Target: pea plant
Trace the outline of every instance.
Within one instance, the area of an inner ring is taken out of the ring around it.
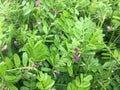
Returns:
[[[120,0],[0,0],[0,90],[119,90],[120,86],[120,24],[120,12]]]

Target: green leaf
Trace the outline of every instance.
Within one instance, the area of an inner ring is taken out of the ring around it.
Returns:
[[[28,9],[26,10],[25,11],[24,16],[28,15],[32,10]]]
[[[89,90],[90,88],[90,80],[92,80],[92,76],[90,75],[88,75],[85,77],[84,78],[82,73],[79,78],[79,76],[76,77],[76,79],[69,83],[67,87],[67,90]]]
[[[36,88],[36,82],[31,80],[32,81],[25,81],[23,82],[24,86],[32,89],[32,88]]]
[[[29,82],[25,81],[23,82],[24,86],[29,87],[30,83],[29,85]]]
[[[42,66],[41,71],[50,72],[52,70],[49,68],[43,67]]]
[[[36,83],[38,84],[36,84],[39,89],[43,90],[47,90],[51,89],[55,82],[53,82],[55,81],[51,79],[51,75],[50,77],[47,73],[44,73],[40,72],[40,77],[38,77],[39,82]]]
[[[24,86],[19,89],[21,90],[29,90],[29,88],[28,87],[24,87]]]
[[[110,62],[105,62],[103,66],[101,66],[105,69],[107,69],[113,67],[116,63],[116,61],[108,61]]]
[[[20,67],[21,61],[18,55],[19,54],[14,54],[14,63],[16,67]]]
[[[28,56],[26,52],[24,54],[23,52],[22,59],[23,66],[27,66],[28,58]]]
[[[23,1],[22,2],[21,6],[23,6],[27,3],[26,2],[25,0]]]
[[[73,72],[72,61],[68,60],[67,65],[69,75],[72,76],[73,74]]]
[[[54,20],[54,18],[53,14],[52,14],[48,12],[49,17]]]
[[[5,76],[5,81],[12,83],[14,83],[18,82],[19,79],[18,76]]]
[[[55,35],[54,42],[55,45],[58,46],[59,46],[60,40],[59,41],[59,36]]]
[[[25,4],[27,5],[23,7],[24,16],[25,16],[31,13],[33,9],[34,4],[32,3],[26,2],[28,3],[24,2],[23,4],[27,3]]]
[[[5,76],[6,66],[4,62],[1,62],[0,65],[0,75],[2,75],[4,77]]]
[[[10,83],[7,84],[7,85],[9,89],[10,90],[18,90],[18,89],[14,84]]]
[[[46,46],[40,42],[37,42],[34,46],[33,53],[33,57],[37,60],[41,60],[41,61],[46,59],[48,54],[48,51]]]
[[[43,21],[43,30],[45,34],[48,34],[48,27],[47,29],[48,25],[47,22]]]
[[[39,41],[35,44],[33,44],[35,43],[30,40],[30,42],[26,44],[24,48],[26,52],[31,59],[32,57],[34,61],[42,61],[46,59],[48,54],[48,50],[47,46],[42,43],[43,42]]]
[[[71,77],[73,74],[73,69],[72,65],[68,67],[66,68],[68,68],[68,72]]]
[[[11,59],[7,57],[6,56],[5,61],[6,65],[8,69],[12,69],[13,68],[13,64]]]
[[[114,50],[114,57],[118,58],[119,54],[120,53],[116,50]]]

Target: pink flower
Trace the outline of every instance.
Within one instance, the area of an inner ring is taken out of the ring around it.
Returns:
[[[78,61],[80,57],[81,56],[75,56],[74,59],[76,61]]]
[[[96,19],[100,17],[98,16],[97,14],[95,17]]]
[[[75,52],[79,52],[79,49],[77,48],[74,49]]]
[[[112,27],[111,26],[107,26],[108,31],[109,30],[112,30]]]
[[[5,52],[7,50],[8,46],[6,45],[5,44],[2,48],[2,52]]]
[[[40,2],[38,1],[36,1],[35,4],[36,6],[40,6]]]

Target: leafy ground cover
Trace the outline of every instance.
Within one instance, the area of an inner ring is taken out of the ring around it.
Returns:
[[[120,0],[37,0],[0,0],[0,90],[120,90],[120,29]]]

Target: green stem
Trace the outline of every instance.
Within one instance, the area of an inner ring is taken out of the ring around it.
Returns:
[[[105,13],[102,19],[102,21],[100,25],[101,28],[103,24],[106,16],[106,13]]]
[[[18,68],[8,70],[5,70],[8,72],[16,70],[24,70],[22,69],[33,70],[38,71],[36,68],[32,67],[22,67]]]
[[[120,35],[118,35],[112,43],[110,46],[110,48],[113,44],[114,42],[115,44],[115,40],[116,41],[119,39]],[[109,42],[110,44],[110,41]]]
[[[116,58],[110,49],[106,44],[104,44],[107,49],[109,52],[118,63],[119,64],[120,64],[119,60]]]
[[[102,87],[104,90],[106,90],[105,86],[98,80],[98,82]]]

